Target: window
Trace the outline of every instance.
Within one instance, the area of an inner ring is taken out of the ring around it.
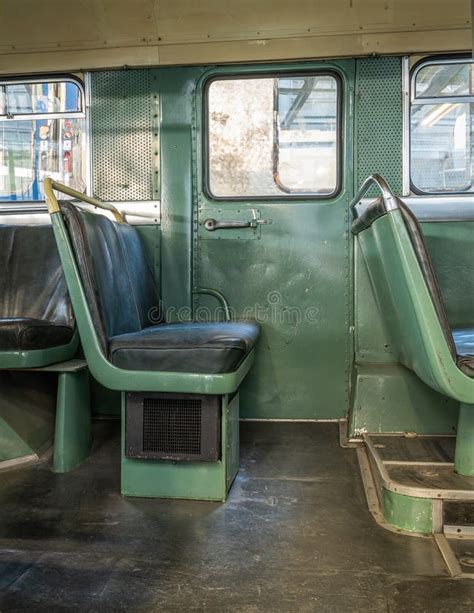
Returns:
[[[340,95],[339,79],[330,74],[213,79],[207,87],[207,151],[208,155],[207,184],[209,193],[216,198],[273,198],[294,196],[331,197],[337,192],[339,183]]]
[[[0,201],[44,201],[43,186],[44,177],[50,176],[80,191],[85,191],[86,185],[85,122],[83,89],[77,80],[64,78],[29,81],[0,81]]]
[[[471,60],[441,60],[424,63],[415,69],[412,79],[412,101],[410,113],[410,174],[412,184],[417,191],[428,193],[450,193],[473,192],[474,135],[474,64]]]

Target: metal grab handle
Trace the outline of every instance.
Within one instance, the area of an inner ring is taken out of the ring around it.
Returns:
[[[386,211],[398,209],[397,199],[386,180],[380,174],[372,174],[362,184],[357,194],[350,204],[350,209],[354,215],[356,205],[357,205],[372,185],[377,186],[381,192]]]
[[[257,224],[250,221],[228,221],[218,220],[211,218],[207,218],[204,223],[204,228],[209,231],[214,231],[218,229],[246,228],[255,227]]]
[[[251,228],[255,229],[260,225],[271,224],[272,220],[266,220],[258,218],[259,212],[254,209],[252,210],[253,216],[251,221],[229,220],[217,220],[213,218],[209,218],[204,221],[204,228],[208,231],[213,231],[221,229]]]
[[[122,214],[112,205],[95,198],[89,196],[54,180],[48,177],[44,181],[44,190],[46,203],[49,213],[51,214],[60,212],[60,207],[53,190],[70,196],[85,203],[110,211],[118,222],[125,223],[125,220]]]
[[[231,317],[229,304],[227,300],[223,294],[217,290],[209,288],[203,288],[199,287],[194,289],[193,290],[193,294],[200,294],[209,295],[214,297],[218,300],[225,312],[226,321],[231,321]]]

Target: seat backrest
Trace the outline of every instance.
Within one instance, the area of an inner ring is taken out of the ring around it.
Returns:
[[[434,372],[446,371],[447,362],[454,366],[456,362],[456,352],[451,332],[429,254],[427,250],[420,224],[411,211],[401,200],[397,199],[398,208],[386,211],[381,199],[374,201],[360,217],[353,222],[352,230],[357,236],[368,270],[373,290],[394,351],[401,363],[416,372],[425,383],[441,391],[439,378]]]
[[[143,245],[136,228],[126,223],[118,223],[101,214],[92,213],[70,202],[62,202],[60,206],[68,231],[91,314],[104,354],[108,352],[108,342],[110,338],[119,335],[138,331],[146,327],[160,322],[161,318],[155,316],[160,304],[158,289],[147,261]]]
[[[73,327],[74,321],[72,308],[60,259],[51,225],[0,225],[0,256],[2,263],[0,267],[0,318],[27,318],[44,320]]]

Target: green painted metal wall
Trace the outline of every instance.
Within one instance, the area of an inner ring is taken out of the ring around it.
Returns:
[[[195,134],[201,127],[194,110],[196,84],[206,69],[197,67],[99,73],[93,76],[91,109],[93,130],[97,133],[93,140],[95,185],[98,195],[118,198],[116,186],[108,194],[107,173],[111,163],[106,133],[118,132],[118,142],[113,149],[115,162],[123,172],[122,184],[138,156],[145,159],[151,141],[138,138],[134,126],[140,130],[150,112],[149,101],[158,94],[160,103],[161,210],[160,249],[161,286],[165,308],[175,310],[199,306],[191,300],[193,283],[217,288],[225,293],[238,311],[255,304],[265,305],[271,291],[281,294],[282,304],[273,305],[280,310],[318,306],[318,322],[286,323],[285,316],[279,324],[265,324],[256,367],[242,393],[242,413],[249,417],[320,418],[341,417],[347,410],[351,361],[347,331],[351,322],[349,289],[350,272],[347,219],[347,206],[352,190],[352,137],[348,112],[350,93],[353,89],[355,61],[340,63],[349,69],[350,74],[344,94],[347,112],[344,123],[346,148],[344,171],[346,182],[343,198],[329,205],[324,203],[273,204],[264,206],[264,215],[274,219],[273,232],[252,245],[246,244],[240,255],[227,240],[216,253],[209,241],[199,250],[199,258],[193,258],[193,205],[197,204],[196,173],[201,172],[196,147]],[[151,254],[157,236],[141,231]],[[129,128],[123,129],[135,111],[138,115]],[[263,266],[267,272],[265,285],[259,270]],[[103,405],[104,395],[101,390],[97,395]],[[315,355],[314,346],[320,346]],[[240,261],[245,255],[245,265]]]
[[[162,246],[161,250],[162,266],[162,297],[170,320],[177,320],[177,310],[181,310],[181,320],[188,310],[191,318],[192,299],[193,195],[193,107],[196,84],[205,69],[197,67],[183,68],[160,69],[157,73],[157,86],[160,92],[161,108],[161,197],[162,216],[161,233]],[[170,313],[171,308],[176,310]]]
[[[113,200],[149,200],[161,195],[162,225],[139,228],[157,279],[161,282],[164,301],[173,318],[180,307],[190,311],[201,304],[215,306],[208,298],[192,301],[192,286],[198,283],[222,289],[238,308],[251,299],[264,303],[270,289],[281,290],[291,298],[286,307],[311,305],[311,295],[290,292],[298,274],[297,264],[306,258],[303,243],[316,245],[315,251],[307,250],[306,255],[316,262],[325,231],[333,222],[330,208],[320,208],[316,218],[302,224],[296,209],[283,220],[285,213],[272,205],[263,212],[288,227],[280,237],[283,245],[299,244],[292,258],[275,253],[269,241],[246,241],[245,252],[238,253],[228,240],[217,249],[215,241],[195,242],[198,218],[192,211],[199,198],[198,182],[199,164],[196,140],[200,126],[195,107],[197,84],[207,67],[103,71],[92,75],[91,119],[95,194]],[[307,342],[303,349],[294,343],[294,327],[265,329],[255,370],[242,391],[242,413],[249,417],[340,417],[349,410],[347,380],[330,377],[338,368],[327,358],[330,338],[343,338],[333,357],[344,362],[344,371],[350,368],[350,309],[340,317],[335,315],[346,299],[344,292],[351,291],[351,261],[345,255],[346,210],[343,206],[337,221],[340,255],[320,258],[321,283],[311,285],[310,292],[325,294],[328,314],[315,337],[306,334]],[[429,430],[448,429],[457,411],[445,411],[446,399],[434,396],[396,366],[360,254],[354,250],[354,356],[365,385],[358,385],[358,376],[353,376],[353,394],[359,427],[369,427],[381,407],[387,406],[387,424],[390,429],[403,429],[404,424],[418,428],[429,415],[428,405],[436,404]],[[353,61],[354,71],[346,95],[354,91],[353,121],[354,131],[347,146],[355,158],[346,169],[353,176],[346,197],[372,172],[381,172],[399,194],[402,188],[402,59],[397,57],[373,57]],[[470,323],[474,280],[470,273],[473,224],[451,223],[423,224],[439,279],[452,325]],[[96,406],[103,412],[119,412],[118,398],[95,388]],[[327,380],[316,395],[300,378],[314,362],[313,380]],[[380,371],[369,369],[374,362],[394,369],[390,377],[380,377]],[[272,270],[272,288],[262,283],[261,266]],[[414,416],[409,397],[415,386],[419,409]],[[347,280],[329,291],[334,274]],[[233,264],[227,271],[221,264],[225,262]],[[367,373],[373,385],[367,386]]]
[[[302,419],[338,418],[344,416],[348,409],[351,356],[349,331],[351,319],[349,240],[347,210],[352,191],[352,133],[350,121],[351,92],[353,88],[355,62],[305,63],[306,70],[337,70],[344,81],[343,107],[344,145],[342,156],[344,169],[341,194],[334,199],[301,201],[288,199],[279,201],[213,201],[204,194],[201,180],[203,164],[198,155],[197,222],[195,264],[195,276],[199,285],[217,288],[225,294],[240,318],[248,311],[260,321],[262,331],[254,366],[241,388],[241,415],[245,418]],[[232,234],[227,231],[217,240],[201,226],[208,217],[219,219],[251,219],[253,207],[259,211],[261,219],[271,220],[271,224],[262,226],[256,238],[251,232]],[[228,67],[220,73],[242,75],[256,67]],[[296,70],[302,66],[287,65],[286,70]],[[279,69],[274,66],[267,66],[267,73]],[[209,300],[201,298],[200,302],[212,306]]]

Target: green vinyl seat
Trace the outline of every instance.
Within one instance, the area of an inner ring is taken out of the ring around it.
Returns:
[[[456,470],[463,475],[474,476],[474,327],[454,331],[450,328],[435,273],[425,242],[421,226],[409,207],[401,200],[391,194],[382,178],[376,175],[367,180],[366,186],[373,182],[380,186],[386,186],[384,197],[373,200],[359,217],[353,221],[352,232],[356,236],[368,270],[376,301],[393,348],[399,362],[416,373],[421,380],[434,389],[460,402],[460,411],[455,463]]]

